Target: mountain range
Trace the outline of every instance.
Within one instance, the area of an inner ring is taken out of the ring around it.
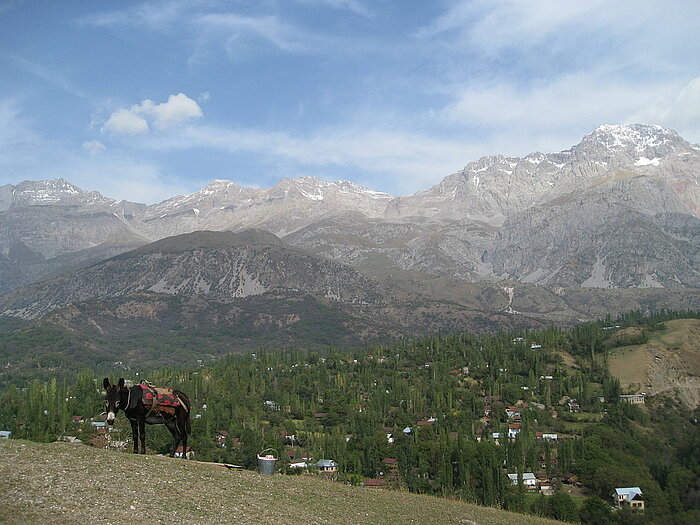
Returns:
[[[522,158],[495,156],[480,158],[426,190],[405,197],[376,192],[347,181],[326,182],[312,177],[285,179],[269,189],[246,188],[232,181],[215,180],[196,192],[149,205],[116,200],[77,187],[65,180],[31,181],[0,187],[0,292],[1,313],[34,319],[66,306],[108,299],[122,301],[127,297],[204,297],[219,304],[297,293],[343,309],[346,315],[383,329],[407,326],[436,330],[447,317],[451,329],[473,316],[500,322],[509,315],[515,325],[583,319],[635,308],[697,308],[700,304],[700,149],[670,130],[651,125],[603,126],[568,150],[556,153],[532,153]],[[425,305],[425,322],[417,321],[416,302]]]

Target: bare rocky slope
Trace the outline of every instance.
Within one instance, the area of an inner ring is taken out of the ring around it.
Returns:
[[[77,337],[77,347],[91,347],[102,361],[109,361],[113,355],[126,353],[125,362],[151,362],[164,347],[185,348],[201,357],[265,346],[357,346],[369,343],[382,342],[444,330],[449,331],[471,330],[478,332],[541,326],[542,321],[532,316],[485,307],[491,300],[465,302],[444,300],[406,291],[371,279],[349,266],[291,247],[271,233],[261,230],[246,230],[242,232],[198,232],[166,238],[89,266],[10,291],[0,297],[0,314],[57,325]],[[151,349],[131,355],[134,347]]]
[[[499,283],[532,297],[530,284],[550,289],[662,289],[679,298],[678,304],[698,307],[695,292],[700,286],[700,149],[660,126],[633,125],[629,126],[601,126],[569,150],[556,153],[533,153],[522,158],[485,157],[469,164],[428,190],[401,197],[366,189],[347,181],[326,182],[310,177],[286,179],[270,189],[245,188],[231,181],[216,180],[193,194],[174,197],[152,206],[109,199],[96,192],[82,190],[63,180],[30,182],[0,187],[0,292],[90,265],[156,240],[200,230],[243,230],[251,227],[266,230],[311,253],[347,264],[380,281],[418,291],[418,283],[447,278],[463,289],[463,283]]]

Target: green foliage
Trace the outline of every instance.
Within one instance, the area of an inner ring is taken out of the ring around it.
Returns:
[[[681,406],[668,397],[651,398],[644,409],[619,401],[620,385],[600,363],[610,336],[609,323],[588,323],[567,331],[557,328],[525,333],[435,335],[418,340],[356,349],[256,349],[254,353],[232,355],[193,369],[164,368],[139,374],[120,365],[103,365],[112,378],[146,379],[185,391],[192,399],[193,446],[199,459],[232,463],[255,469],[257,452],[269,447],[298,458],[333,459],[340,464],[339,480],[353,483],[383,474],[395,488],[456,498],[569,521],[580,518],[573,500],[561,491],[550,497],[538,497],[528,505],[523,486],[513,487],[504,473],[545,471],[551,478],[575,472],[593,497],[582,505],[580,516],[584,523],[633,522],[640,516],[623,512],[608,516],[604,511],[614,487],[641,486],[647,507],[643,520],[690,519],[697,505],[700,453],[700,433]],[[74,373],[53,369],[48,379],[14,384],[10,377],[0,392],[0,425],[18,437],[47,441],[79,429],[70,419],[74,415],[99,418],[101,403],[98,382],[105,372],[93,369]],[[509,421],[504,407],[520,404],[522,432],[513,440],[490,438],[495,431],[506,435]],[[170,444],[167,430],[149,428],[148,447],[166,453]],[[30,330],[29,334],[43,333],[41,349],[68,344],[61,333]],[[186,331],[176,330],[171,335],[186,348],[195,341]],[[559,432],[565,439],[550,442],[535,438],[535,432]],[[569,413],[563,400],[577,398],[583,412]],[[643,322],[650,331],[675,312]],[[576,356],[576,367],[564,366],[561,351]],[[18,334],[13,345],[26,344],[29,356],[36,350]],[[216,440],[217,432],[224,430],[231,436],[224,444]],[[397,459],[397,469],[390,472],[384,458]],[[484,405],[491,405],[491,418],[484,418]],[[152,349],[163,343],[152,333]],[[530,340],[542,344],[542,349],[530,349]],[[608,403],[595,400],[603,393]]]

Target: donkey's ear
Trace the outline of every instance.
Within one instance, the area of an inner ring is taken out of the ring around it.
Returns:
[[[109,389],[110,385],[109,378],[105,377],[103,381],[103,385],[105,389]]]
[[[117,385],[120,389],[124,387],[125,383],[125,379],[124,378],[120,378]]]

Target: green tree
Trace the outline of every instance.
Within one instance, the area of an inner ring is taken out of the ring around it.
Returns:
[[[582,523],[589,525],[607,525],[610,523],[611,507],[608,503],[597,497],[586,499],[580,508],[580,519]]]
[[[558,492],[548,499],[548,516],[559,520],[572,522],[578,520],[578,512],[575,504],[572,498],[567,494],[562,492]]]

